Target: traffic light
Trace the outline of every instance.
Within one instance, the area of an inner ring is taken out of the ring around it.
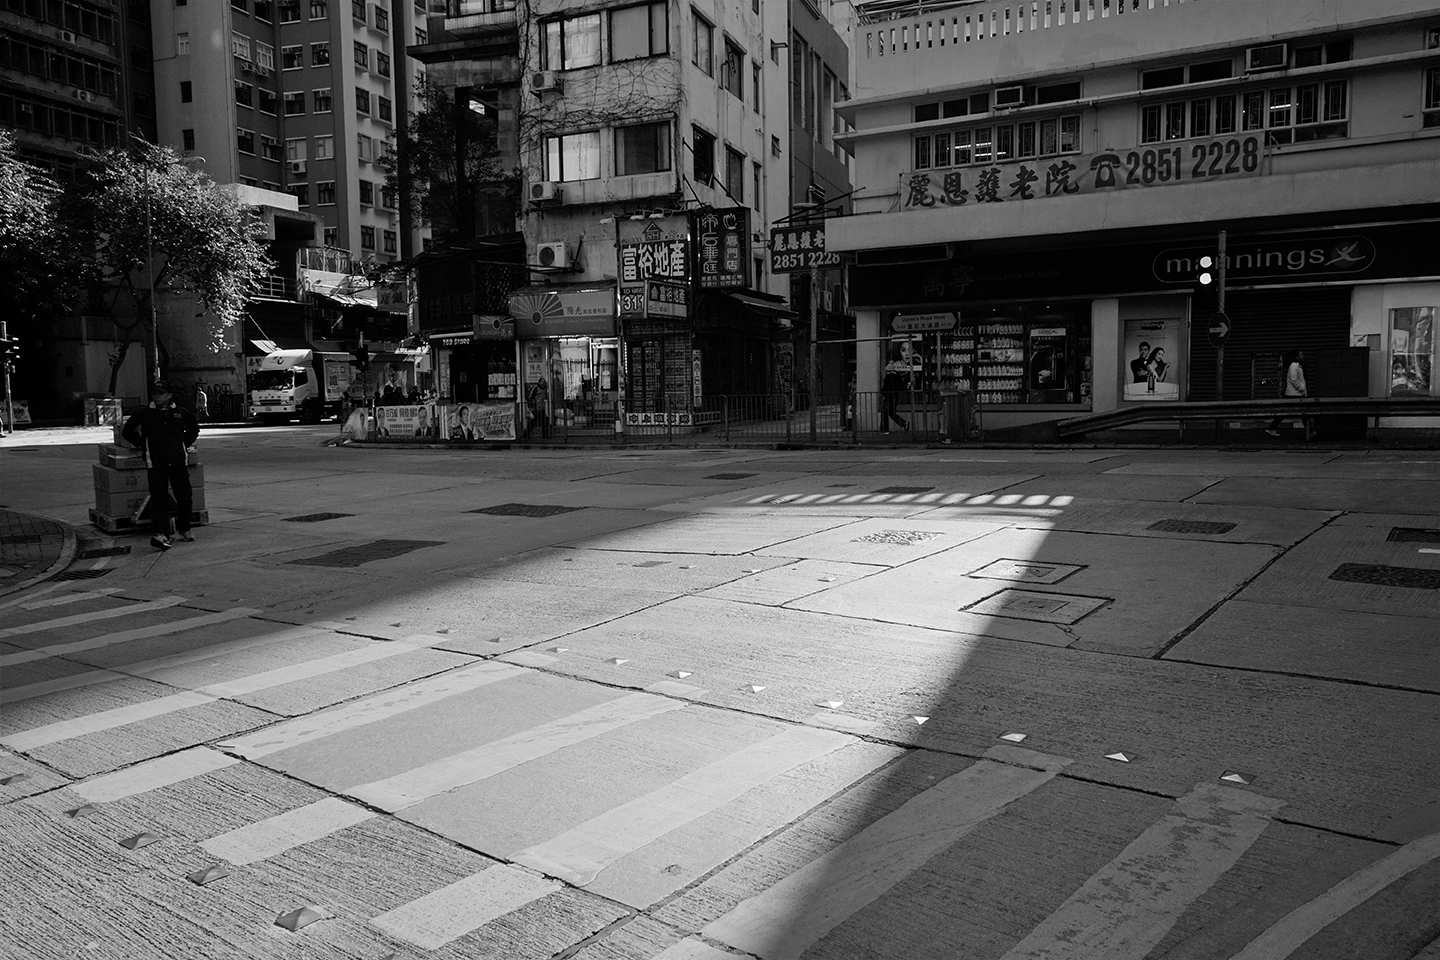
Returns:
[[[7,325],[4,321],[0,321],[0,366],[8,366],[13,368],[19,359],[20,349],[18,339],[9,337]]]
[[[1216,259],[1210,255],[1203,255],[1198,258],[1196,280],[1203,287],[1212,287],[1215,281],[1215,275]]]
[[[365,370],[368,366],[370,356],[368,347],[362,343],[352,353],[355,364],[360,368]]]

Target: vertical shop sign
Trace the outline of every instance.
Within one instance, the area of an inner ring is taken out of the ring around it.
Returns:
[[[700,349],[692,350],[693,380],[693,404],[697,409],[701,407],[702,393],[702,358]]]
[[[685,214],[661,218],[640,220],[616,219],[620,315],[628,317],[642,317],[645,309],[645,281],[654,279],[686,284],[690,283],[690,220]]]
[[[1181,320],[1170,318],[1129,320],[1125,321],[1124,354],[1122,360],[1123,399],[1130,401],[1174,401],[1179,399]]]
[[[694,212],[696,247],[696,275],[701,289],[718,289],[741,288],[748,286],[748,267],[750,255],[749,208],[737,207],[722,209],[704,209]]]

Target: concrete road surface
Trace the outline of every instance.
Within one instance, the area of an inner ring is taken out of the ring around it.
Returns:
[[[0,956],[20,958],[467,958],[921,960],[1440,960],[1440,454],[1315,450],[674,450],[468,451],[329,448],[323,427],[209,431],[201,440],[210,523],[167,553],[86,527],[98,434],[29,432],[0,448],[0,505],[78,525],[78,558],[60,578],[0,598]]]

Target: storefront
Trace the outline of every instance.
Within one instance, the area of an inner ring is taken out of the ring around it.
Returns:
[[[613,433],[619,392],[619,340],[616,334],[616,288],[608,282],[527,286],[511,295],[510,308],[520,358],[517,397],[521,403],[522,431],[546,435],[549,427],[560,426],[568,430],[591,430]]]
[[[430,341],[434,354],[435,394],[445,403],[481,403],[516,399],[518,386],[514,324],[506,317],[478,317],[470,331],[431,334]]]

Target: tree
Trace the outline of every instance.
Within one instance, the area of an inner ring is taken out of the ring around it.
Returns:
[[[454,93],[427,79],[418,87],[423,108],[410,114],[407,124],[397,129],[389,152],[379,162],[386,171],[386,189],[396,192],[417,222],[429,225],[437,241],[447,242],[476,236],[476,221],[492,224],[507,220],[512,230],[520,184],[519,171],[505,171],[497,146],[498,106],[473,88],[461,88]]]
[[[62,188],[44,172],[18,158],[14,134],[0,128],[0,296],[4,296],[6,319],[14,319],[27,335],[36,335],[41,321],[68,313],[74,290],[70,265],[73,259],[56,211]],[[12,335],[22,331],[12,328]]]
[[[117,348],[111,359],[110,391],[114,393],[121,365],[137,335],[154,340],[155,354],[151,370],[163,373],[169,356],[153,325],[152,291],[190,292],[219,320],[212,332],[217,344],[224,343],[224,331],[239,323],[246,303],[272,265],[266,256],[263,227],[234,193],[221,189],[203,174],[190,170],[174,150],[137,140],[130,149],[111,149],[84,157],[79,186],[67,205],[67,214],[77,245],[88,253],[84,278],[90,290],[92,308],[110,319],[117,331]]]

